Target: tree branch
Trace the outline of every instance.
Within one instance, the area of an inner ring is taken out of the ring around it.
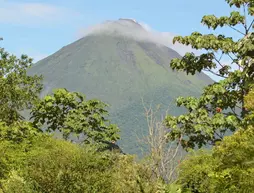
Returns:
[[[238,105],[235,105],[237,108],[242,109],[242,107]]]
[[[211,73],[217,76],[224,78],[229,78],[226,76],[224,76],[212,71],[213,70],[207,69],[205,69],[203,70]]]
[[[218,61],[220,62],[224,54],[225,53],[222,53]]]
[[[243,7],[244,11],[244,25],[245,33],[247,33],[243,35],[246,35],[248,34],[247,19],[246,10],[246,6],[245,3]]]
[[[227,54],[234,63],[234,58],[228,53]]]
[[[250,25],[247,30],[247,34],[246,32],[247,35],[249,31],[254,23],[254,19],[253,19]]]
[[[231,107],[230,106],[231,111],[237,116],[238,116],[234,109]]]
[[[227,54],[233,62],[234,63],[239,67],[239,70],[243,68],[236,62],[234,62],[234,59],[229,53]]]
[[[215,131],[215,133],[222,141],[223,137],[224,136],[222,136]]]
[[[247,34],[245,34],[239,30],[229,25],[228,25],[230,28],[241,34],[245,36]]]
[[[215,56],[214,58],[215,60],[222,68],[225,66],[221,64],[220,60],[218,60]]]

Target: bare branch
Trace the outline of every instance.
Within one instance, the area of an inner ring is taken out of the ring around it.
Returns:
[[[222,64],[221,64],[220,60],[218,60],[215,56],[214,58],[215,60],[223,69],[224,65]]]
[[[234,62],[234,58],[228,53],[227,55],[228,55],[233,62]]]
[[[243,108],[241,106],[237,105],[235,105],[237,108],[241,110]]]
[[[234,109],[231,107],[230,108],[232,112],[233,112],[235,116],[238,116]]]
[[[222,58],[224,54],[223,52],[218,60],[220,63],[220,61]]]
[[[215,133],[217,136],[218,137],[222,140],[223,138],[223,136],[222,136],[215,131]]]
[[[235,63],[238,67],[240,71],[242,69],[241,65],[234,61],[234,59],[228,52],[227,56],[228,55],[232,61],[232,63]]]
[[[154,111],[152,108],[148,108],[144,106],[144,102],[142,102],[144,107],[148,128],[148,136],[145,137],[145,142],[149,150],[148,163],[152,169],[153,173],[156,178],[164,179],[168,183],[173,182],[176,178],[177,174],[176,169],[178,166],[178,159],[182,159],[182,152],[180,151],[181,145],[174,142],[168,143],[166,135],[168,131],[163,122],[164,118],[163,116],[161,120],[158,120],[158,114],[160,113],[160,109],[156,108]]]
[[[252,27],[252,26],[254,23],[254,19],[253,19],[250,25],[247,30],[247,33],[245,34],[249,34],[248,33]]]
[[[229,25],[228,25],[230,28],[241,34],[245,36],[245,34],[239,30]]]
[[[245,3],[243,7],[244,15],[244,26],[245,32],[244,36],[248,34],[247,20],[246,6]]]
[[[205,69],[203,70],[211,73],[215,75],[223,78],[227,78],[227,76],[224,76],[215,72],[211,71],[213,70],[207,69]]]

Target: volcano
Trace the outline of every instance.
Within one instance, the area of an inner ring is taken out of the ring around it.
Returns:
[[[172,104],[177,96],[196,96],[200,95],[203,87],[213,82],[206,74],[202,73],[194,75],[187,75],[182,72],[175,72],[169,66],[171,59],[181,57],[176,51],[155,40],[149,31],[136,21],[131,19],[121,19],[113,21],[107,21],[89,31],[80,39],[64,47],[55,53],[38,62],[29,70],[29,74],[42,74],[44,78],[43,82],[45,87],[41,96],[51,93],[54,88],[65,88],[71,91],[76,91],[84,93],[88,99],[97,98],[109,104],[110,119],[120,127],[121,131],[121,139],[118,143],[125,153],[137,153],[139,146],[137,138],[142,138],[142,136],[147,134],[147,125],[144,110],[144,106],[154,106],[161,104],[161,112],[165,113],[168,108],[168,113],[177,115],[184,111]]]

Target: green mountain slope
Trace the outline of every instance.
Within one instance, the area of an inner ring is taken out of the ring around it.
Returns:
[[[61,49],[54,54],[40,61],[32,67],[29,73],[34,74],[42,74],[44,77],[44,82],[45,88],[42,95],[49,93],[55,88],[66,88],[71,91],[76,91],[83,92],[89,98],[98,98],[111,105],[110,110],[112,120],[119,125],[122,131],[122,140],[119,142],[121,147],[125,152],[132,153],[137,153],[137,136],[142,137],[146,130],[146,120],[144,116],[144,109],[141,100],[142,97],[147,105],[151,104],[156,105],[161,103],[164,111],[176,97],[183,95],[199,95],[202,88],[213,81],[203,73],[193,76],[187,76],[186,74],[174,72],[169,68],[169,63],[172,58],[181,57],[178,53],[168,47],[147,41],[140,41],[133,38],[122,35],[116,30],[115,33],[97,33],[88,35],[81,39]],[[171,107],[169,112],[173,114],[180,114],[179,108]],[[128,21],[123,21],[134,26],[128,26],[128,28],[142,28]],[[117,26],[123,23],[113,22],[113,25]]]

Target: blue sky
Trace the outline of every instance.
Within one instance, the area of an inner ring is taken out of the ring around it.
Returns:
[[[193,1],[189,0],[149,0],[130,0],[126,1],[118,0],[51,0],[0,0],[0,37],[4,37],[4,41],[0,42],[0,47],[3,47],[10,52],[19,55],[23,53],[27,54],[37,60],[55,52],[62,47],[76,40],[79,30],[101,22],[105,20],[116,19],[123,17],[134,18],[138,21],[145,23],[150,26],[153,30],[161,32],[169,32],[181,35],[188,35],[194,31],[199,31],[203,33],[210,33],[210,31],[200,24],[202,16],[208,14],[213,14],[221,16],[229,13],[229,8],[224,0],[197,0]],[[236,34],[228,34],[233,36]]]

